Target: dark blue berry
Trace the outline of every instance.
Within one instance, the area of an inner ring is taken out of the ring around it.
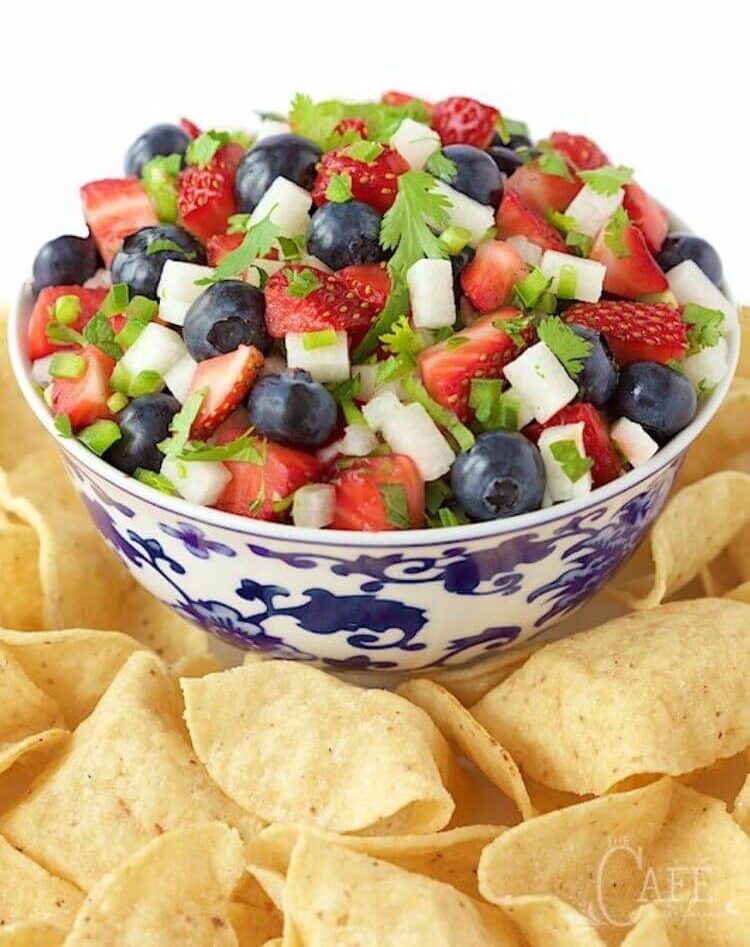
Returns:
[[[169,427],[173,417],[181,408],[180,402],[169,394],[159,393],[146,395],[133,399],[117,416],[116,420],[120,428],[122,437],[104,453],[104,459],[117,468],[128,474],[133,474],[137,467],[158,472],[164,459],[163,453],[156,446],[169,436]]]
[[[521,134],[511,134],[508,141],[504,143],[498,132],[495,132],[490,143],[490,147],[502,147],[513,150],[521,148],[528,148],[532,147],[532,141],[528,136]]]
[[[588,327],[569,322],[569,328],[578,336],[590,343],[592,347],[590,354],[581,360],[583,368],[574,380],[578,383],[581,400],[599,407],[609,401],[617,385],[619,374],[618,368],[609,346],[603,334]]]
[[[453,277],[453,286],[454,296],[457,302],[460,298],[463,292],[460,281],[460,277],[463,270],[473,259],[475,255],[475,251],[471,246],[467,246],[450,259]]]
[[[523,160],[516,152],[509,148],[501,145],[490,147],[487,152],[494,162],[499,171],[508,176],[512,175],[515,171],[523,165]]]
[[[451,187],[482,204],[497,207],[502,196],[503,188],[503,177],[494,160],[487,152],[469,145],[456,144],[447,146],[443,149],[443,154],[456,165],[456,177],[440,175]]]
[[[457,457],[452,468],[452,488],[461,506],[470,517],[479,520],[488,520],[513,516],[541,508],[546,482],[544,466],[539,449],[521,434],[505,431],[495,431],[480,435],[471,449]]]
[[[264,138],[247,152],[238,165],[235,184],[239,209],[246,212],[252,211],[277,177],[282,176],[308,190],[312,189],[316,175],[316,166],[322,155],[320,148],[310,140],[291,133],[285,133]]]
[[[673,233],[667,237],[657,257],[657,261],[665,272],[687,259],[692,260],[698,265],[714,284],[719,285],[722,280],[723,270],[721,260],[713,246],[703,239],[692,234],[680,233]]]
[[[262,377],[252,388],[247,403],[251,424],[258,433],[280,443],[311,449],[321,446],[330,436],[336,423],[338,411],[336,402],[331,394],[321,383],[314,381],[308,371],[292,370],[279,374],[272,374]]]
[[[70,284],[81,285],[95,273],[103,264],[93,239],[69,235],[63,235],[44,244],[37,253],[33,265],[33,290],[37,293],[45,287]]]
[[[171,225],[154,225],[145,227],[126,237],[121,248],[115,256],[111,265],[111,273],[114,282],[127,283],[131,298],[136,294],[153,299],[157,298],[157,289],[166,260],[187,261],[200,264],[205,263],[206,259],[203,247],[194,237],[182,228]],[[177,246],[173,249],[167,249],[149,252],[149,247],[157,241],[168,241]]]
[[[614,417],[624,416],[639,424],[659,443],[665,443],[690,423],[696,414],[697,398],[694,387],[683,375],[660,363],[643,361],[631,363],[621,369],[619,383],[610,402],[610,410]]]
[[[140,177],[144,165],[153,158],[157,156],[164,156],[176,153],[184,156],[191,139],[189,135],[180,127],[172,124],[162,123],[149,128],[138,137],[128,149],[125,158],[125,172],[127,176]]]
[[[350,201],[345,203],[327,203],[316,210],[312,217],[307,246],[308,252],[317,257],[335,271],[351,265],[379,262],[384,259],[384,252],[379,241],[381,216],[373,207],[358,201]]]
[[[214,357],[234,351],[241,345],[253,345],[266,356],[271,352],[272,342],[267,333],[265,322],[265,298],[262,292],[244,281],[228,280],[213,284],[198,296],[187,312],[183,329],[183,337],[190,354],[198,361]]]

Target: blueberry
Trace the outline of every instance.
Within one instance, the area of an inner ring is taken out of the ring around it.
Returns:
[[[351,265],[380,262],[385,255],[379,241],[381,216],[373,207],[358,201],[351,201],[344,203],[327,203],[316,210],[312,217],[307,246],[308,252],[317,257],[335,271]]]
[[[153,299],[157,298],[156,292],[163,268],[167,260],[189,261],[195,263],[205,263],[206,259],[203,247],[191,234],[179,227],[171,225],[154,225],[144,227],[124,239],[122,247],[115,256],[111,265],[112,278],[114,282],[122,282],[128,285],[131,296],[140,295]],[[169,241],[181,249],[167,249],[149,253],[148,249],[154,241]]]
[[[515,171],[523,165],[523,160],[510,148],[499,145],[490,147],[487,153],[494,161],[499,171],[508,176],[512,175]]]
[[[301,370],[290,370],[280,374],[271,374],[263,377],[252,387],[247,404],[251,423],[258,433],[280,443],[310,449],[318,447],[330,437],[336,423],[338,411],[335,399],[321,383],[314,381],[308,372]]]
[[[696,414],[697,399],[694,387],[683,375],[660,363],[644,361],[630,364],[621,369],[619,383],[610,402],[610,409],[614,416],[624,416],[639,424],[658,442],[663,444],[688,425]]]
[[[494,160],[487,152],[469,145],[457,144],[446,146],[442,153],[456,165],[457,173],[452,180],[448,177],[442,177],[453,188],[482,204],[497,207],[502,196],[504,179]]]
[[[160,469],[164,456],[156,445],[169,436],[169,426],[173,417],[181,408],[180,402],[170,395],[163,393],[145,395],[134,399],[118,414],[116,419],[121,431],[121,439],[111,446],[104,455],[104,459],[123,472],[131,475],[138,467],[156,472]]]
[[[460,298],[463,292],[460,281],[460,277],[463,270],[473,259],[475,255],[475,251],[471,246],[467,246],[457,254],[450,258],[453,277],[453,286],[454,296],[457,302]]]
[[[582,359],[582,369],[575,379],[578,385],[582,400],[599,407],[609,401],[617,385],[619,374],[618,368],[609,346],[603,334],[586,326],[570,323],[569,328],[578,336],[591,343],[592,348],[590,354]]]
[[[180,127],[172,124],[164,123],[153,126],[141,134],[131,145],[128,149],[125,158],[125,172],[128,177],[140,177],[143,166],[150,160],[156,156],[177,153],[184,156],[191,139],[189,135]]]
[[[452,469],[452,488],[460,504],[469,516],[478,520],[504,518],[539,509],[542,503],[546,482],[543,462],[538,448],[521,434],[505,431],[495,431],[480,435],[471,449],[457,457]]]
[[[521,148],[528,148],[532,147],[532,141],[528,136],[521,134],[511,134],[507,143],[504,143],[498,132],[495,132],[490,143],[490,147],[503,147],[507,149],[514,150]]]
[[[693,260],[709,278],[714,284],[719,285],[722,280],[723,270],[721,260],[713,246],[703,239],[692,234],[680,233],[673,233],[667,237],[656,260],[665,272],[687,259]]]
[[[48,286],[73,284],[80,285],[93,276],[99,267],[104,266],[92,237],[85,238],[69,235],[64,235],[51,240],[43,245],[38,252],[33,263],[33,288],[35,293]]]
[[[267,333],[265,322],[265,298],[262,292],[244,281],[236,280],[227,280],[210,285],[191,305],[186,315],[183,330],[183,337],[190,354],[198,361],[214,357],[234,351],[241,345],[253,345],[265,355],[271,354],[272,342]]]
[[[239,209],[246,212],[251,212],[277,177],[282,176],[306,189],[311,190],[316,176],[316,166],[322,155],[320,148],[310,140],[291,133],[285,133],[265,138],[251,148],[240,161],[236,175],[236,191]]]

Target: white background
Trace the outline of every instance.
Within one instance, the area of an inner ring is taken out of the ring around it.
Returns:
[[[204,127],[250,125],[254,107],[282,110],[295,91],[304,90],[316,97],[375,97],[388,88],[401,88],[432,100],[456,93],[475,96],[528,123],[537,138],[557,129],[589,134],[617,162],[635,167],[638,180],[718,248],[736,297],[750,301],[750,80],[748,17],[743,0],[695,0],[512,2],[506,0],[414,3],[409,0],[232,2],[221,0],[155,2],[43,2],[17,0],[3,4],[0,63],[0,302],[10,299],[42,242],[63,232],[84,232],[77,187],[90,179],[120,175],[126,146],[148,125],[188,115]]]

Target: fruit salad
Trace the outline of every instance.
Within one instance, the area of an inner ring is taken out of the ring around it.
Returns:
[[[32,372],[62,437],[75,438],[114,467],[155,490],[241,516],[308,527],[371,531],[450,526],[514,516],[582,497],[647,462],[693,419],[702,401],[729,371],[728,335],[737,315],[722,289],[722,266],[715,249],[700,237],[672,230],[668,214],[625,165],[615,163],[588,137],[558,131],[534,142],[526,125],[479,101],[459,96],[434,103],[391,91],[378,102],[315,101],[299,93],[286,114],[261,115],[256,132],[199,128],[187,121],[148,128],[125,155],[125,177],[93,181],[80,188],[88,237],[60,236],[41,247],[33,266],[34,306],[27,333]]]

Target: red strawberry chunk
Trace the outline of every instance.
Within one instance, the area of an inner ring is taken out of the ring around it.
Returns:
[[[209,266],[216,267],[227,254],[237,248],[242,242],[244,238],[244,234],[240,233],[234,234],[223,233],[214,235],[209,238],[206,245],[207,261]]]
[[[432,399],[455,413],[464,421],[471,416],[469,401],[472,378],[503,378],[503,368],[515,358],[520,350],[513,340],[494,324],[503,320],[510,320],[520,317],[518,309],[506,308],[490,314],[478,320],[470,327],[460,330],[454,337],[424,350],[418,357],[418,366],[424,386]],[[456,338],[461,340],[457,345]]]
[[[497,236],[504,240],[514,236],[523,236],[544,250],[552,250],[568,253],[569,249],[559,232],[538,212],[526,206],[518,194],[512,190],[505,190],[496,215]]]
[[[334,131],[342,136],[351,131],[357,132],[364,140],[368,134],[366,122],[360,118],[344,118],[335,127]]]
[[[200,136],[201,130],[199,126],[186,117],[182,117],[179,122],[180,126],[190,137],[194,139]]]
[[[312,192],[313,201],[318,207],[328,202],[326,191],[329,183],[334,174],[348,174],[351,179],[351,189],[354,199],[368,204],[383,213],[391,207],[397,195],[397,177],[409,170],[409,165],[399,153],[388,146],[383,146],[382,152],[371,162],[356,160],[347,154],[347,148],[338,149],[324,154],[318,165],[317,175]]]
[[[556,131],[550,137],[550,142],[553,148],[563,154],[574,169],[581,170],[591,170],[610,164],[607,156],[598,146],[595,142],[583,135],[575,135],[564,132]]]
[[[506,181],[506,190],[514,191],[526,205],[536,211],[544,217],[549,210],[564,211],[581,188],[583,183],[572,175],[570,181],[559,175],[545,173],[538,167],[538,160],[517,169]]]
[[[526,427],[523,433],[536,444],[543,430],[550,427],[584,422],[583,434],[584,450],[593,463],[591,470],[593,485],[599,487],[623,475],[624,469],[610,438],[608,425],[604,417],[593,405],[584,402],[566,406],[544,424],[533,422]]]
[[[369,304],[379,313],[384,307],[390,293],[390,281],[385,264],[363,264],[346,267],[337,271],[336,275],[346,288],[355,294],[358,299]]]
[[[633,299],[645,294],[658,293],[668,289],[668,280],[648,248],[645,238],[639,229],[632,224],[628,224],[623,230],[622,241],[628,255],[618,256],[607,244],[607,227],[601,231],[594,244],[589,257],[603,264],[607,267],[603,286],[604,291],[615,295]]]
[[[84,216],[106,265],[110,265],[114,256],[120,248],[125,237],[146,226],[158,224],[156,212],[139,179],[135,178],[105,179],[85,184],[80,190]]]
[[[650,304],[613,300],[594,303],[578,303],[570,308],[565,315],[566,321],[590,327],[603,333],[618,363],[623,365],[636,361],[646,360],[667,363],[671,360],[684,358],[687,350],[687,328],[678,311],[665,304]]]
[[[86,370],[80,378],[55,378],[53,382],[51,408],[53,416],[68,415],[73,430],[77,431],[101,419],[111,419],[113,415],[106,403],[111,394],[109,382],[116,363],[95,346],[87,346],[74,352],[86,361]]]
[[[499,240],[489,240],[480,244],[474,258],[462,271],[460,281],[464,293],[475,308],[484,313],[500,307],[511,298],[513,287],[527,274],[527,267],[522,257],[511,245]]]
[[[434,110],[434,105],[431,103],[405,92],[395,90],[391,90],[382,95],[381,100],[383,104],[397,106],[407,105],[418,100],[431,114]]]
[[[466,97],[450,97],[435,104],[432,116],[432,126],[440,136],[443,145],[458,144],[472,145],[481,149],[487,148],[492,140],[500,113],[496,108],[484,104],[474,99]]]
[[[41,358],[54,353],[60,349],[69,347],[52,343],[47,337],[46,332],[47,325],[52,321],[52,306],[59,297],[72,294],[79,298],[81,306],[80,315],[69,327],[80,333],[86,324],[97,311],[107,293],[105,289],[89,289],[76,285],[60,285],[62,286],[47,287],[40,291],[29,319],[28,334],[28,353],[31,360]]]
[[[634,225],[642,232],[648,247],[652,254],[658,254],[666,238],[669,228],[669,217],[667,211],[652,197],[637,184],[625,185],[623,206]]]
[[[188,394],[206,388],[207,392],[198,415],[191,429],[192,436],[199,439],[205,439],[232,413],[245,398],[264,362],[263,356],[255,347],[242,345],[235,351],[219,356],[201,361],[194,373]]]
[[[199,239],[205,242],[215,234],[222,234],[226,231],[228,218],[237,212],[235,189],[236,168],[245,151],[240,145],[230,143],[219,149],[207,167],[190,166],[180,176],[178,203],[179,216],[184,227]]]
[[[400,528],[389,520],[381,487],[387,485],[403,486],[410,528],[421,528],[424,524],[424,482],[415,464],[407,455],[392,454],[386,456],[362,459],[340,471],[333,482],[336,490],[336,504],[332,527],[336,529],[367,531],[394,530]]]

